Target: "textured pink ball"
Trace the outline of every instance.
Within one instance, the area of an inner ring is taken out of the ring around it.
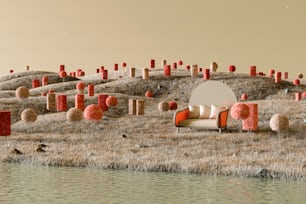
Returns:
[[[148,97],[153,97],[153,95],[152,91],[146,91],[145,96]]]
[[[247,100],[248,99],[248,95],[245,93],[244,92],[241,96],[241,100]]]
[[[174,101],[170,101],[168,102],[169,108],[169,110],[176,110],[177,108],[178,107],[176,102]]]
[[[59,73],[59,77],[62,78],[66,78],[67,76],[67,72],[66,71],[62,71]]]
[[[272,116],[269,123],[272,131],[281,132],[290,130],[289,129],[289,121],[287,117],[287,116],[280,114],[276,114]]]
[[[81,90],[83,90],[85,87],[85,83],[83,82],[78,82],[76,85],[76,89]]]
[[[117,106],[118,102],[117,98],[114,96],[109,96],[105,99],[107,100],[105,101],[107,106],[109,107],[112,106]]]
[[[246,119],[249,115],[250,113],[249,108],[246,104],[242,103],[238,103],[234,104],[231,108],[231,111],[230,111],[232,118],[236,119],[237,120]]]
[[[87,106],[84,111],[84,118],[88,120],[98,121],[102,118],[103,114],[103,112],[100,106],[99,106],[95,104],[90,104],[92,105]]]

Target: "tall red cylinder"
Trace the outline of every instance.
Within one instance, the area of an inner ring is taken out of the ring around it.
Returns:
[[[64,71],[65,71],[65,65],[61,64],[60,66],[59,64],[59,72]]]
[[[102,78],[103,80],[107,80],[108,78],[108,70],[104,69],[102,72]]]
[[[150,61],[150,68],[155,68],[155,61],[156,60],[152,59]]]
[[[171,66],[169,65],[165,65],[164,68],[164,76],[168,77],[171,76]]]
[[[281,72],[276,72],[275,77],[275,83],[279,83],[281,80]]]
[[[58,112],[62,111],[64,111],[62,112],[67,111],[67,96],[65,95],[58,95],[56,96],[57,110]]]
[[[206,69],[208,68],[204,69],[203,73],[203,77],[205,80],[209,80],[210,78],[210,69]]]
[[[83,94],[76,94],[75,97],[75,108],[77,108],[83,111],[85,108],[85,98]]]
[[[288,72],[284,72],[284,79],[288,79],[289,77],[289,76]]]
[[[88,96],[94,96],[94,84],[88,84]]]
[[[11,113],[10,111],[0,110],[0,119],[1,117],[0,124],[0,136],[7,136],[11,135]]]
[[[251,67],[250,65],[250,76],[256,76],[256,66],[252,65]]]
[[[43,76],[42,79],[42,86],[44,86],[48,85],[48,77],[47,76]]]
[[[38,79],[32,79],[32,88],[35,88],[40,87],[40,80]]]
[[[106,100],[108,96],[107,94],[99,94],[98,97],[98,105],[101,107],[102,111],[107,111],[108,110],[108,106],[106,104]]]

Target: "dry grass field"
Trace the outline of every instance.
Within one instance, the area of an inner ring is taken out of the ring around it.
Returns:
[[[85,96],[86,105],[97,103],[97,95],[101,93],[116,96],[118,100],[118,105],[109,109],[98,122],[84,120],[77,122],[71,122],[67,121],[65,112],[51,112],[46,109],[46,97],[40,96],[42,92],[52,89],[57,93],[63,93],[67,95],[69,108],[74,107],[74,96],[77,92],[75,87],[79,79],[67,78],[64,83],[56,73],[33,71],[4,75],[0,77],[0,110],[10,110],[12,115],[12,134],[8,137],[0,137],[0,157],[2,162],[18,162],[36,165],[67,166],[109,169],[124,169],[142,171],[193,173],[250,177],[286,178],[302,180],[306,180],[306,124],[304,120],[306,116],[306,99],[298,102],[294,100],[294,91],[306,91],[306,85],[294,86],[291,82],[283,81],[277,84],[270,77],[251,77],[245,74],[234,73],[232,74],[219,72],[211,74],[212,80],[219,80],[231,87],[238,99],[243,92],[249,95],[249,102],[258,103],[259,113],[259,129],[255,132],[244,132],[240,131],[241,121],[231,120],[226,131],[221,134],[217,131],[182,128],[177,135],[173,120],[174,111],[159,112],[157,106],[160,101],[176,101],[179,109],[188,105],[188,101],[192,91],[195,87],[204,81],[201,75],[197,78],[191,78],[188,71],[182,70],[174,70],[171,77],[164,77],[161,69],[150,69],[150,79],[143,80],[139,71],[134,79],[125,75],[118,80],[115,73],[109,73],[109,80],[102,80],[100,74],[86,76],[80,79],[87,84],[91,83],[95,84],[95,97]],[[31,79],[48,75],[51,84],[30,90],[30,97],[24,100],[20,100],[15,97],[15,89],[22,85],[31,88]],[[279,134],[271,131],[269,125],[270,118],[277,113],[286,114],[290,122],[290,132]],[[141,116],[128,115],[128,98],[145,99],[145,114]],[[26,108],[33,108],[38,114],[37,120],[31,124],[20,120],[20,114]],[[154,98],[145,98],[144,92],[150,90],[154,93]],[[46,145],[41,152],[36,149],[41,143]],[[20,155],[14,149],[21,150]]]

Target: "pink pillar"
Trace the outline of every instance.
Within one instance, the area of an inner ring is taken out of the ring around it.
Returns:
[[[295,95],[295,99],[296,101],[300,101],[301,99],[302,94],[300,92],[296,92]]]
[[[203,77],[205,80],[209,80],[210,78],[210,69],[206,69],[208,68],[204,69]]]
[[[32,88],[35,88],[40,87],[40,80],[38,79],[32,79]]]
[[[64,111],[62,112],[67,111],[67,96],[65,95],[57,95],[56,100],[57,106],[57,110],[58,112],[62,111]]]
[[[165,65],[164,68],[164,76],[168,77],[171,76],[171,66],[169,65]]]
[[[94,96],[94,84],[88,84],[88,96]]]
[[[276,72],[275,77],[275,83],[279,83],[281,80],[281,72]]]
[[[11,135],[11,112],[9,111],[0,110],[0,119],[1,117],[0,124],[0,136],[7,136]]]
[[[246,103],[246,104],[249,108],[249,117],[243,120],[242,123],[242,128],[243,130],[247,130],[256,131],[258,128],[258,104],[250,103]]]
[[[256,76],[256,66],[250,66],[250,76]]]
[[[99,94],[98,97],[98,104],[101,108],[103,111],[107,111],[108,110],[108,106],[106,104],[106,100],[108,96],[107,94]]]
[[[85,108],[85,98],[83,94],[76,94],[75,97],[75,107],[78,108],[83,111]]]

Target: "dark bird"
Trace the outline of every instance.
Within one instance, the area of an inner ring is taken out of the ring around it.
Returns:
[[[20,155],[23,154],[21,151],[15,148],[11,151],[11,153]]]
[[[42,143],[41,143],[37,146],[43,147],[41,148],[47,147],[47,145]]]
[[[37,149],[35,150],[38,152],[46,152],[41,145],[38,145]]]
[[[123,134],[122,135],[123,138],[127,138],[127,135]]]

